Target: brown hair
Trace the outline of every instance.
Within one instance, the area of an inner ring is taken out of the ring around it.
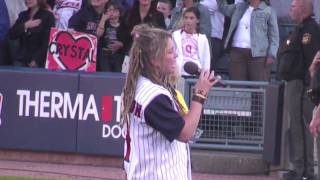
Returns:
[[[164,30],[156,28],[152,28],[145,24],[143,24],[135,27],[133,31],[134,41],[130,53],[130,59],[129,68],[126,79],[125,85],[122,92],[122,112],[121,110],[122,121],[126,123],[129,122],[129,118],[130,108],[134,99],[135,94],[136,90],[137,82],[139,75],[146,77],[154,83],[162,86],[168,90],[171,94],[174,99],[180,113],[181,111],[182,107],[177,100],[175,91],[170,82],[171,75],[166,73],[161,69],[155,67],[152,63],[152,61],[163,61],[166,54],[168,41],[172,38],[171,34]]]
[[[158,2],[164,3],[169,5],[169,8],[171,11],[172,7],[172,2],[169,0],[158,0]]]
[[[37,0],[37,1],[39,8],[39,9],[43,10],[47,10],[49,6],[48,7],[47,0]]]
[[[183,13],[183,19],[187,12],[188,13],[192,13],[196,16],[197,20],[200,20],[200,12],[198,8],[196,7],[192,7],[194,6],[187,8]],[[198,22],[196,28],[196,32],[199,33],[200,33],[200,22]]]

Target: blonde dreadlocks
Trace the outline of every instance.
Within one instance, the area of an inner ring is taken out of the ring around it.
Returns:
[[[182,106],[177,99],[176,93],[170,81],[171,81],[172,75],[163,72],[159,69],[152,65],[151,61],[156,60],[163,61],[166,54],[167,49],[166,49],[168,42],[171,37],[171,34],[161,29],[156,28],[152,28],[147,25],[137,25],[134,29],[132,34],[134,38],[133,44],[130,53],[130,57],[129,68],[126,79],[125,85],[122,92],[122,103],[121,118],[123,123],[129,123],[129,117],[130,111],[136,92],[137,80],[140,75],[144,76],[149,79],[154,83],[162,86],[168,90],[172,96],[176,105],[177,105],[180,114],[183,114]]]

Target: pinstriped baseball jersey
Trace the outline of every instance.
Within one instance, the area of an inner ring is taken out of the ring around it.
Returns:
[[[133,180],[137,179],[156,180],[184,180],[191,179],[190,155],[188,144],[175,140],[171,142],[160,132],[147,124],[145,118],[144,113],[146,108],[154,98],[160,95],[164,95],[170,98],[173,105],[173,99],[168,90],[156,84],[145,78],[140,76],[138,80],[136,93],[134,103],[131,107],[130,120],[130,126],[126,138],[124,151],[125,155],[124,167],[127,174],[127,179]],[[176,111],[176,107],[173,107]]]

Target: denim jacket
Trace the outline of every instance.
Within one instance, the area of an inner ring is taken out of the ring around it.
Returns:
[[[251,42],[251,51],[253,57],[266,57],[264,56],[272,57],[275,59],[279,45],[279,33],[277,21],[277,16],[275,11],[263,1],[261,1],[258,7],[254,9],[251,15],[251,22],[250,26],[251,30],[250,32]],[[217,0],[218,5],[221,12],[226,16],[231,17],[231,22],[227,37],[226,36],[225,47],[226,48],[232,43],[231,41],[240,20],[245,12],[250,5],[246,2],[235,4],[228,5],[225,0]]]

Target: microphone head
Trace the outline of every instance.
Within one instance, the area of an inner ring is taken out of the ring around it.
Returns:
[[[189,61],[185,63],[184,66],[184,71],[191,75],[200,75],[199,68],[197,64],[191,61]]]

